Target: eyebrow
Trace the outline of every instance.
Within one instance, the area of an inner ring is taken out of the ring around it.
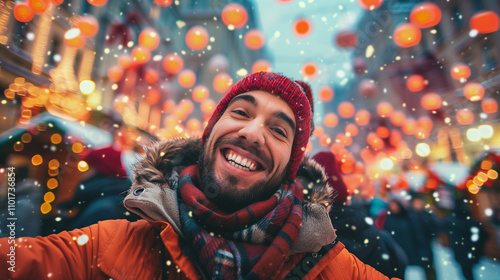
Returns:
[[[243,100],[248,102],[255,106],[259,105],[257,101],[253,96],[249,95],[242,94],[235,97],[229,102],[228,106],[232,104],[234,102],[238,100]],[[294,132],[295,132],[296,126],[294,122],[288,115],[283,112],[275,112],[274,116],[282,120],[288,124],[292,130]]]

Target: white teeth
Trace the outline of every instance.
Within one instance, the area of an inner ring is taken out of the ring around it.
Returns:
[[[235,162],[239,164],[241,164],[241,160],[242,160],[241,156],[237,156],[236,159],[234,159]]]
[[[226,157],[230,164],[234,166],[243,170],[244,170],[254,171],[256,169],[256,165],[249,160],[238,155],[231,153],[230,153],[226,155]]]

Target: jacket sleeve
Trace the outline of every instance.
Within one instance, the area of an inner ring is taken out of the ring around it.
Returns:
[[[96,269],[98,240],[97,233],[99,225],[96,224],[89,227],[47,236],[48,237],[20,238],[15,239],[8,237],[0,239],[0,279],[89,279],[93,276],[91,271]]]
[[[378,280],[389,279],[388,277],[382,274],[370,266],[365,264],[347,250],[343,244],[339,242],[335,247],[331,249],[327,255],[321,259],[315,267],[308,273],[304,279],[327,279],[334,280],[355,279],[360,280],[364,279],[369,280]],[[390,278],[395,279],[399,278]]]

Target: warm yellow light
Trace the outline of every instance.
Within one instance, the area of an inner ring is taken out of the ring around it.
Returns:
[[[394,167],[394,161],[389,158],[383,158],[380,162],[379,164],[381,168],[382,169],[387,171],[390,170]]]
[[[50,205],[51,204],[46,202],[41,205],[40,209],[43,214],[47,214],[48,213],[52,210],[52,206]]]
[[[60,165],[59,161],[57,159],[53,159],[51,160],[50,160],[48,165],[49,169],[54,170],[58,169]]]
[[[74,153],[78,153],[77,154],[82,152],[83,150],[83,145],[81,143],[77,142],[78,143],[74,143],[72,146],[72,150]]]
[[[61,143],[62,139],[62,136],[60,134],[56,133],[55,133],[54,134],[53,133],[51,137],[51,141],[53,144],[57,144]]]
[[[486,170],[488,170],[492,168],[492,162],[488,160],[483,160],[481,164],[481,169]]]
[[[494,170],[489,170],[487,174],[487,175],[489,178],[494,180],[498,178],[498,172]]]
[[[84,80],[80,82],[80,90],[84,95],[88,95],[92,94],[95,90],[96,86],[94,82],[91,80]]]
[[[483,182],[483,183],[487,181],[488,179],[488,178],[487,174],[481,171],[482,172],[480,172],[476,175],[479,181]]]
[[[38,154],[33,156],[31,162],[32,160],[32,164],[36,166],[41,164],[43,163],[43,159],[41,155]]]
[[[418,145],[417,143],[415,150],[418,156],[419,155],[421,157],[425,157],[429,156],[429,155],[431,151],[430,146],[426,143],[419,143]]]
[[[88,164],[84,161],[83,160],[79,162],[78,165],[78,170],[82,172],[84,172],[88,170],[89,168]]]
[[[52,203],[50,202],[54,201],[55,197],[54,193],[49,191],[50,192],[45,193],[44,198],[45,202],[48,203]]]
[[[472,142],[476,142],[480,140],[481,138],[481,136],[478,129],[474,128],[471,128],[467,130],[467,136],[468,140]]]
[[[53,178],[49,179],[47,182],[47,186],[49,189],[53,189],[57,187],[58,187],[58,183],[57,179]]]
[[[29,133],[25,133],[21,136],[21,140],[23,143],[27,143],[31,142],[32,138],[31,134]]]
[[[21,141],[17,141],[13,146],[14,150],[17,152],[22,151],[24,149],[24,145]]]
[[[480,125],[477,130],[478,130],[480,137],[485,138],[483,139],[488,139],[492,137],[494,132],[493,127],[490,125]]]

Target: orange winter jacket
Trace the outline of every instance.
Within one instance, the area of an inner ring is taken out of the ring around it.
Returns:
[[[84,228],[43,237],[10,239],[6,238],[0,238],[0,279],[86,279],[107,280],[111,278],[117,280],[128,279],[161,279],[162,271],[161,262],[166,263],[162,273],[169,279],[200,279],[194,264],[180,249],[177,235],[169,224],[165,222],[149,222],[142,220],[135,222],[131,222],[124,220],[108,220]],[[345,249],[343,244],[339,243],[328,252],[307,274],[303,279],[389,279],[373,268],[363,263]],[[284,267],[280,277],[285,276],[292,267]]]

